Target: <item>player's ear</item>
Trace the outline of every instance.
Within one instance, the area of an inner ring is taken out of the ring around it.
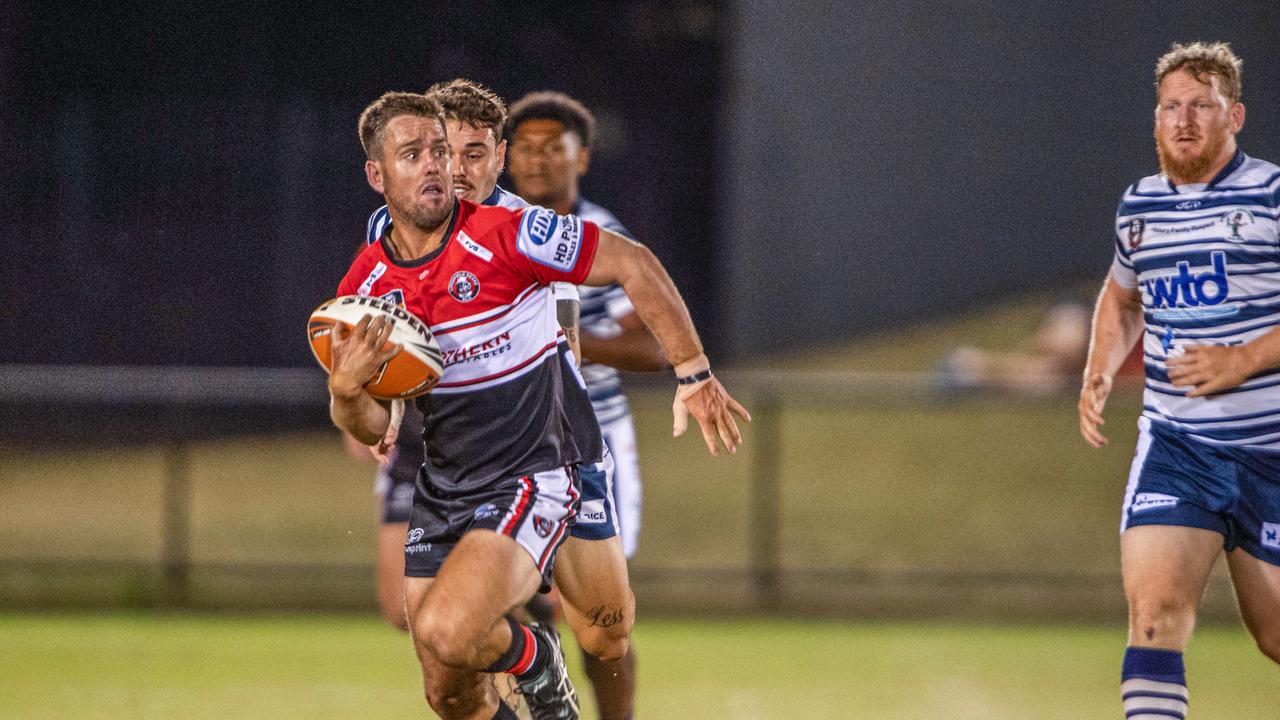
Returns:
[[[385,192],[381,170],[379,163],[373,160],[367,160],[365,166],[366,177],[370,187],[380,194],[384,194]]]
[[[1237,102],[1233,107],[1231,111],[1231,125],[1233,133],[1239,133],[1242,129],[1244,125],[1246,113],[1244,104]]]
[[[577,174],[580,176],[585,175],[588,169],[590,160],[590,149],[587,147],[581,147],[578,152],[577,165]]]
[[[505,170],[505,159],[507,148],[507,141],[504,139],[499,141],[496,147],[496,152],[499,174]]]

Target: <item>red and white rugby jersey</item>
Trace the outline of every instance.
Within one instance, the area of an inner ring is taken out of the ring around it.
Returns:
[[[591,268],[600,235],[596,225],[537,206],[519,211],[458,201],[442,247],[410,263],[393,260],[384,238],[362,250],[339,285],[338,295],[376,296],[396,302],[426,322],[438,341],[445,364],[442,379],[433,391],[417,400],[425,418],[426,478],[438,488],[467,492],[504,477],[538,472],[570,464],[599,461],[601,444],[598,426],[584,428],[580,418],[591,415],[590,403],[580,376],[558,347],[562,339],[550,282],[582,283]]]

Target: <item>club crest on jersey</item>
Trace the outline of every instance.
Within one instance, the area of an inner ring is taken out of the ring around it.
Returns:
[[[381,299],[394,304],[400,307],[404,307],[405,303],[403,290],[399,289],[395,289],[381,295]]]
[[[542,516],[535,514],[532,519],[535,531],[539,537],[546,538],[551,534],[554,528],[554,523],[550,520]]]
[[[1128,229],[1128,244],[1131,251],[1136,249],[1141,243],[1143,239],[1143,234],[1145,227],[1145,219],[1140,217],[1133,219]]]
[[[1253,215],[1249,211],[1242,209],[1237,209],[1223,215],[1222,219],[1225,225],[1231,230],[1231,234],[1228,239],[1231,240],[1244,240],[1239,231],[1241,227],[1251,225],[1254,221]]]
[[[472,301],[479,295],[480,283],[478,279],[473,273],[466,271],[456,271],[448,283],[448,290],[451,296],[458,301],[463,303]]]

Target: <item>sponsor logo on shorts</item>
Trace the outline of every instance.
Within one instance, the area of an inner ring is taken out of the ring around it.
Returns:
[[[406,546],[405,551],[406,554],[430,553],[432,550],[432,543],[418,543]]]
[[[578,523],[595,524],[603,523],[607,521],[607,516],[604,505],[604,499],[595,499],[582,502],[578,518]]]
[[[554,523],[550,520],[542,516],[534,514],[533,519],[533,523],[535,531],[539,537],[546,538],[551,534],[554,528]]]
[[[421,528],[414,528],[409,531],[407,538],[406,546],[415,544],[419,542],[425,534],[425,530]]]
[[[486,503],[477,508],[473,514],[474,520],[480,521],[495,518],[500,515],[500,511],[498,507],[491,503]]]
[[[1263,522],[1260,537],[1261,544],[1267,547],[1280,549],[1280,523],[1267,523]]]
[[[1131,509],[1131,513],[1136,513],[1162,507],[1169,507],[1174,506],[1179,502],[1179,498],[1169,495],[1158,493],[1140,493],[1135,496]]]
[[[448,285],[449,294],[460,302],[469,302],[477,297],[480,289],[480,283],[478,279],[473,273],[466,271],[457,271],[451,278]]]

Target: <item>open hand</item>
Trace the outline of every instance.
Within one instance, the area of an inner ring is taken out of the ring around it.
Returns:
[[[734,453],[743,440],[733,416],[734,412],[745,421],[750,422],[751,418],[749,412],[729,395],[717,378],[713,376],[696,384],[678,386],[673,404],[674,423],[673,428],[673,437],[678,437],[686,431],[688,423],[688,415],[692,414],[699,424],[709,451],[713,456],[719,456],[718,438],[728,452]]]
[[[1086,377],[1080,393],[1078,404],[1080,431],[1083,438],[1093,447],[1100,448],[1106,445],[1109,441],[1100,431],[1099,427],[1105,424],[1102,414],[1113,383],[1111,377],[1098,373],[1093,373]]]

